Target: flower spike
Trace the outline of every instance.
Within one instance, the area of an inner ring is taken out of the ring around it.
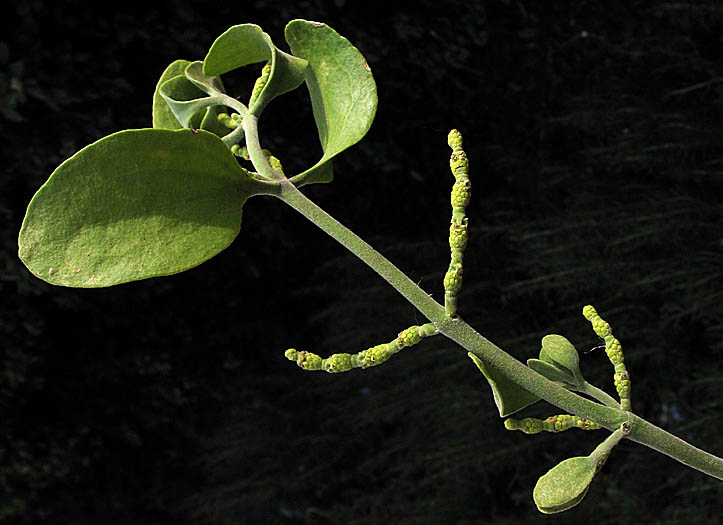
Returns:
[[[345,372],[355,368],[367,368],[381,364],[402,349],[419,343],[423,338],[435,335],[439,332],[431,322],[420,326],[415,325],[408,328],[399,333],[396,339],[388,343],[377,345],[355,354],[343,353],[334,354],[326,358],[322,358],[316,354],[291,348],[285,352],[286,358],[297,363],[299,367],[305,370],[321,370],[331,373]]]
[[[621,343],[613,335],[610,325],[600,317],[595,308],[591,304],[584,307],[582,312],[584,317],[591,322],[593,329],[599,337],[605,340],[605,351],[615,370],[614,379],[614,383],[620,399],[621,408],[627,411],[631,410],[630,392],[631,390],[631,381],[630,376],[625,366]]]
[[[450,160],[450,167],[455,180],[451,194],[452,216],[449,235],[449,241],[451,252],[451,261],[447,272],[444,278],[445,300],[445,309],[448,317],[456,317],[457,307],[457,295],[461,290],[463,279],[463,254],[468,242],[468,220],[465,214],[466,208],[469,203],[471,194],[471,185],[468,175],[468,159],[462,148],[462,134],[454,128],[448,135],[448,144],[453,150]]]

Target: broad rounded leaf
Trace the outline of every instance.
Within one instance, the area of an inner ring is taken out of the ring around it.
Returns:
[[[193,267],[216,255],[230,244],[239,232],[243,204],[249,196],[263,192],[258,183],[247,177],[223,142],[214,135],[205,131],[140,129],[122,131],[101,139],[78,152],[59,166],[30,202],[19,236],[19,256],[34,275],[52,284],[76,287],[102,287],[140,279],[177,273]]]
[[[493,367],[487,365],[474,354],[468,352],[468,355],[473,361],[486,378],[492,390],[494,399],[501,417],[505,417],[514,413],[538,401],[540,398],[530,392],[519,386]]]
[[[560,512],[570,509],[579,503],[586,494],[595,475],[602,467],[613,449],[629,431],[629,425],[624,423],[595,448],[588,457],[574,457],[563,461],[551,469],[538,480],[533,492],[533,498],[539,510],[544,513],[548,514]]]
[[[293,54],[309,61],[305,79],[310,95],[314,116],[324,154],[317,164],[292,179],[296,184],[330,181],[332,173],[329,165],[323,169],[333,157],[357,142],[367,133],[375,116],[377,101],[376,86],[369,66],[360,52],[345,38],[325,24],[303,20],[293,20],[286,26],[285,37]]]
[[[249,109],[250,113],[258,116],[273,98],[299,87],[304,80],[304,76],[307,65],[307,61],[284,52],[275,46],[268,34],[264,33],[259,26],[252,24],[242,24],[230,28],[215,40],[203,62],[203,74],[210,76],[217,76],[246,65],[264,61],[270,62],[270,73],[265,85],[254,103]]]
[[[219,76],[208,76],[203,73],[203,63],[200,61],[194,61],[185,68],[184,73],[185,77],[200,90],[207,94],[212,95],[226,92]]]
[[[153,102],[153,127],[160,129],[181,129],[187,127],[207,130],[219,136],[223,136],[230,131],[218,122],[217,116],[222,103],[219,97],[212,98],[208,96],[224,93],[224,87],[219,77],[206,77],[201,72],[201,62],[192,62],[185,60],[177,60],[168,66],[162,75],[156,87]]]
[[[540,351],[540,359],[568,373],[579,383],[585,381],[579,368],[579,356],[577,351],[570,341],[564,337],[556,334],[550,334],[542,338],[542,347]]]
[[[538,480],[533,492],[533,498],[539,510],[544,513],[549,514],[561,512],[570,509],[579,503],[586,494],[596,472],[596,462],[589,457],[574,457],[563,461],[551,469]]]
[[[198,88],[187,79],[184,74],[173,78],[167,81],[161,86],[160,93],[178,122],[184,127],[197,127],[193,124],[200,123],[207,110],[214,106],[219,106],[221,102],[218,97],[210,96],[198,92]]]
[[[576,382],[575,378],[566,370],[561,369],[550,363],[537,359],[527,359],[527,365],[534,370],[550,380],[568,385],[575,386]]]
[[[268,60],[270,54],[266,40],[263,38],[264,32],[257,24],[242,24],[231,27],[215,40],[203,62],[203,71],[205,75],[210,76],[220,75],[242,66]]]
[[[166,102],[160,94],[160,87],[167,81],[175,77],[183,76],[186,68],[191,62],[187,60],[180,59],[173,62],[168,66],[161,76],[156,87],[153,98],[152,117],[153,127],[161,129],[182,129],[184,126],[180,124]],[[188,98],[196,98],[192,95],[202,95],[198,90],[193,90]]]

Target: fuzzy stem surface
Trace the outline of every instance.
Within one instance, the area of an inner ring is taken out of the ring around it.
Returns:
[[[629,412],[599,404],[576,394],[549,380],[507,353],[477,332],[459,317],[451,318],[447,316],[444,308],[393,264],[368,244],[301,193],[290,181],[280,181],[280,191],[277,196],[295,209],[354,254],[382,277],[434,324],[439,331],[488,364],[496,368],[516,383],[549,403],[574,415],[591,420],[608,429],[614,431],[627,421],[633,427],[629,438],[663,453],[689,466],[719,479],[723,479],[723,459],[703,451],[674,436]]]

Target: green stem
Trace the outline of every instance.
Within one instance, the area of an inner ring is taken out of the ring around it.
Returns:
[[[216,96],[222,104],[235,110],[242,116],[244,116],[248,113],[248,108],[242,103],[238,100],[228,95],[221,93],[216,93],[215,97]]]
[[[675,459],[712,476],[723,479],[723,460],[699,450],[692,446],[628,412],[606,406],[582,397],[547,379],[502,350],[477,332],[459,317],[451,318],[447,316],[444,307],[434,300],[394,265],[355,234],[332,217],[306,197],[289,180],[281,181],[279,197],[349,250],[374,270],[400,293],[434,324],[439,331],[488,364],[496,368],[513,381],[544,400],[577,416],[591,420],[610,430],[617,430],[622,423],[628,422],[633,425],[632,439],[666,454]]]
[[[640,443],[660,452],[690,467],[710,475],[723,481],[723,459],[697,448],[676,436],[631,413],[632,417],[631,423],[632,431],[627,437],[633,441]]]
[[[624,438],[624,431],[622,428],[618,428],[599,445],[589,456],[598,466],[601,466],[605,461],[614,447]]]
[[[246,137],[246,144],[248,153],[251,161],[258,173],[269,180],[275,180],[279,181],[286,180],[286,177],[276,172],[270,164],[260,145],[258,133],[258,117],[248,112],[243,118],[242,127]]]
[[[590,396],[599,401],[607,406],[618,409],[621,407],[619,402],[602,390],[589,383],[586,380],[581,387],[574,390],[581,392]]]

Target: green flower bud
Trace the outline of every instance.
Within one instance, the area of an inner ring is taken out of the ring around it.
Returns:
[[[463,272],[461,263],[456,263],[458,264],[451,265],[448,271],[445,276],[444,281],[444,287],[445,291],[451,292],[455,294],[460,293],[462,286],[462,280]]]
[[[332,354],[329,358],[323,360],[323,370],[324,370],[330,373],[336,373],[345,372],[352,369],[351,355],[347,353]]]
[[[623,362],[624,358],[620,342],[613,337],[609,344],[606,344],[606,353],[612,364],[616,365]]]
[[[468,239],[467,223],[466,219],[461,223],[450,223],[449,241],[450,247],[453,251],[456,250],[461,252],[467,247]]]
[[[320,370],[322,367],[322,358],[314,353],[303,351],[296,353],[296,362],[298,366],[305,370]]]
[[[462,134],[456,129],[452,129],[448,135],[448,145],[455,153],[462,150]]]
[[[422,336],[419,332],[417,326],[413,326],[399,333],[397,341],[401,345],[405,347],[412,346],[418,343],[422,340]]]
[[[391,354],[388,348],[388,344],[380,344],[363,351],[359,353],[359,360],[361,368],[366,368],[380,364],[387,360],[391,355]]]
[[[468,205],[470,200],[471,194],[470,190],[471,186],[469,179],[464,179],[464,181],[458,181],[454,183],[451,194],[451,203],[454,208],[462,208],[462,214],[464,214],[464,210]]]
[[[588,320],[590,320],[598,315],[596,309],[591,305],[587,305],[583,308],[582,312],[583,316]]]
[[[458,153],[453,153],[450,158],[450,167],[452,172],[456,179],[460,180],[467,178],[468,174],[469,162],[465,152],[461,151]]]

